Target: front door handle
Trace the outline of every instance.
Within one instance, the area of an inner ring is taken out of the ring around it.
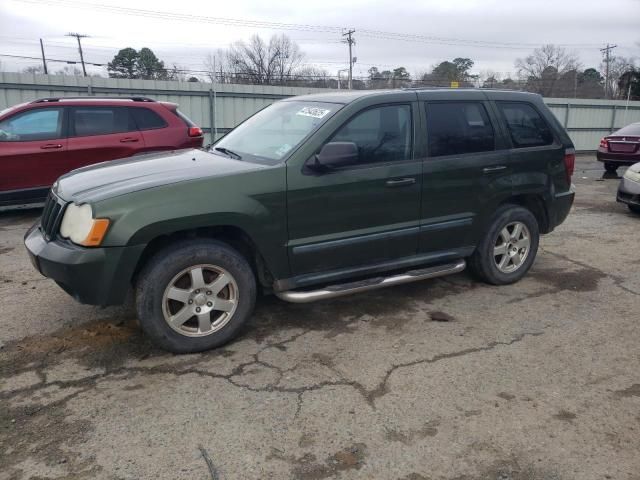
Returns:
[[[42,149],[59,149],[63,147],[63,145],[61,144],[46,144],[39,147]]]
[[[386,181],[385,185],[388,187],[398,187],[407,186],[415,184],[415,178],[403,178],[401,179],[395,179]]]
[[[508,167],[507,166],[501,165],[497,166],[487,167],[483,168],[483,173],[485,173],[485,174],[499,171],[504,170]]]
[[[132,137],[127,137],[120,139],[121,144],[122,143],[129,143],[138,142],[139,140],[138,138]]]

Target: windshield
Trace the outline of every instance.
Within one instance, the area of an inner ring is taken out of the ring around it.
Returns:
[[[212,148],[218,152],[225,153],[233,157],[275,165],[281,161],[288,153],[299,145],[303,139],[313,132],[342,106],[338,104],[304,101],[284,101],[275,103],[259,112],[240,125],[216,143]]]

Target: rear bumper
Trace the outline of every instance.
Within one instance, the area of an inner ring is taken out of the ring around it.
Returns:
[[[552,204],[548,210],[549,214],[550,227],[550,231],[565,221],[573,204],[575,196],[575,186],[572,184],[569,190],[565,192],[555,194]]]
[[[36,223],[25,235],[24,242],[32,263],[41,274],[54,280],[62,289],[81,303],[104,306],[122,304],[126,298],[137,262],[145,245],[126,247],[90,248],[79,247],[67,242],[52,241],[47,242]]]
[[[640,153],[620,153],[604,152],[598,149],[597,154],[597,161],[611,163],[622,165],[632,165],[636,163],[640,162]]]

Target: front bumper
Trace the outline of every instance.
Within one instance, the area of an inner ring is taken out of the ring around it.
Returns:
[[[81,303],[104,306],[122,304],[125,300],[131,284],[131,280],[144,245],[125,247],[87,248],[73,245],[69,242],[55,241],[46,241],[37,223],[25,235],[24,242],[32,263],[41,274],[56,281],[61,288]]]
[[[617,201],[622,203],[639,206],[640,208],[640,183],[631,180],[623,177],[620,183],[617,194]]]

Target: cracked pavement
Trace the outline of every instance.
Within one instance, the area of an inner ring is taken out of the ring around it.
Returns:
[[[577,201],[567,222],[544,238],[532,271],[519,284],[503,287],[486,286],[463,274],[307,305],[287,304],[271,297],[259,300],[254,317],[239,339],[223,348],[202,354],[176,356],[157,350],[141,335],[131,306],[103,309],[80,305],[32,269],[22,245],[22,236],[38,215],[31,210],[0,215],[0,479],[299,479],[486,480],[640,479],[640,356],[639,352],[640,262],[638,235],[640,219],[615,202],[616,179],[602,179],[602,169],[592,157],[578,157],[576,177]]]

